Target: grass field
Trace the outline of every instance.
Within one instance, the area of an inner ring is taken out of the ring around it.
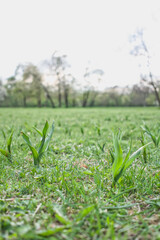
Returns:
[[[13,129],[14,131],[11,146],[12,162],[1,154],[0,161],[0,239],[47,239],[86,240],[91,239],[95,240],[102,239],[160,239],[160,148],[152,143],[142,150],[140,154],[121,176],[117,182],[113,184],[113,159],[110,153],[115,154],[113,142],[113,133],[118,131],[122,133],[121,146],[125,157],[132,139],[131,154],[143,145],[153,141],[148,134],[142,132],[142,126],[145,122],[157,140],[160,133],[160,110],[155,108],[87,108],[85,109],[0,109],[0,133],[0,148],[6,149],[6,140]],[[29,148],[21,135],[21,130],[30,137],[33,145],[39,142],[40,136],[32,127],[42,130],[47,119],[50,127],[54,119],[55,129],[48,150],[41,160],[39,169],[34,165],[33,157]]]

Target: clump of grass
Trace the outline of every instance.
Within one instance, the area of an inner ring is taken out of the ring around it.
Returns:
[[[84,135],[84,128],[82,127],[80,127],[80,132],[81,130],[82,135]]]
[[[65,131],[66,136],[68,134],[70,137],[71,135],[71,129],[67,127],[66,126]]]
[[[103,153],[104,151],[104,150],[106,143],[102,144],[102,145],[98,143],[98,146]]]
[[[23,138],[27,144],[31,151],[33,156],[34,164],[35,166],[39,167],[40,163],[40,161],[43,156],[47,151],[48,149],[49,143],[52,137],[54,129],[54,123],[53,121],[51,129],[48,135],[47,137],[47,133],[49,126],[48,121],[46,121],[46,122],[42,131],[42,132],[38,129],[35,126],[34,128],[38,133],[41,137],[40,141],[38,145],[38,149],[35,149],[32,144],[28,136],[23,132],[21,132]]]
[[[98,136],[101,136],[101,131],[100,127],[97,126],[96,129]]]
[[[145,144],[145,145],[141,147],[136,151],[131,154],[131,143],[129,149],[125,157],[123,156],[123,152],[121,146],[121,135],[119,132],[118,134],[114,134],[113,137],[114,153],[113,151],[111,157],[113,162],[112,167],[112,173],[113,181],[112,186],[116,186],[115,185],[122,176],[126,170],[126,169],[130,167],[133,162],[138,156],[143,149],[152,142]]]
[[[11,162],[12,162],[11,147],[12,139],[13,135],[13,131],[12,131],[8,139],[7,140],[7,144],[6,142],[7,148],[7,150],[3,149],[0,149],[0,151],[2,154],[3,155]],[[3,130],[3,135],[6,140],[6,136]]]
[[[153,133],[145,123],[142,127],[141,125],[141,127],[146,134],[150,137],[153,142],[156,148],[157,146],[158,148],[160,141],[160,130],[157,134],[157,136],[154,134]]]

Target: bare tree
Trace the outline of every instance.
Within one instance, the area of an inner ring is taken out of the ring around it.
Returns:
[[[140,78],[141,76],[141,80],[149,85],[153,88],[156,99],[159,106],[160,106],[159,85],[160,87],[159,82],[155,76],[153,76],[151,69],[151,57],[150,53],[148,49],[148,47],[144,39],[144,33],[143,29],[139,29],[141,30],[137,30],[137,32],[133,35],[131,37],[131,42],[137,43],[134,46],[133,50],[131,52],[132,55],[137,56],[143,56],[146,60],[147,74],[141,73]]]
[[[95,101],[98,94],[98,89],[92,79],[93,75],[96,75],[98,78],[98,84],[101,80],[101,76],[105,73],[100,69],[96,69],[91,71],[87,71],[90,69],[86,68],[86,71],[84,75],[85,83],[84,89],[82,97],[82,107],[86,107],[87,103],[88,103],[89,97],[91,97],[90,106],[94,106]]]
[[[44,61],[44,65],[47,65],[49,67],[50,73],[51,74],[56,76],[57,83],[56,84],[58,88],[58,106],[61,107],[62,105],[62,92],[63,88],[62,84],[64,84],[65,76],[65,72],[66,68],[70,66],[67,61],[66,58],[68,57],[65,55],[60,55],[56,56],[56,52],[54,52],[54,53],[49,61],[48,60]]]
[[[151,87],[152,86],[155,96],[159,106],[160,106],[160,100],[159,91],[160,81],[157,79],[156,79],[155,75],[154,77],[150,71],[149,74],[150,75],[146,75],[142,74],[141,76],[141,80],[148,83]]]

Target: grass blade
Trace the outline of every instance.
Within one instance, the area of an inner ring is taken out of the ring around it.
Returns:
[[[119,135],[118,137],[117,133],[115,136],[114,134],[114,144],[115,154],[114,161],[112,167],[112,171],[113,177],[114,179],[116,175],[117,175],[120,168],[123,162],[123,154],[120,144],[119,140],[120,141]]]
[[[126,163],[124,169],[125,170],[130,166],[135,159],[136,158],[137,158],[142,150],[147,146],[153,142],[150,142],[141,147],[130,156],[128,161]]]
[[[11,146],[13,134],[13,130],[8,140],[7,141],[7,148],[9,153],[11,154]]]
[[[34,165],[38,165],[39,167],[39,155],[37,151],[33,146],[29,145],[28,145],[30,149],[32,152],[34,160]]]
[[[3,129],[1,130],[3,135],[4,139],[6,139],[6,135]]]
[[[21,132],[23,138],[27,144],[31,151],[33,156],[34,161],[34,165],[38,165],[39,167],[39,155],[36,149],[33,147],[29,138],[25,133]]]
[[[49,127],[48,121],[46,121],[45,125],[42,132],[44,134],[42,135],[46,137],[47,131]]]
[[[9,154],[9,152],[5,150],[1,149],[0,150],[0,151],[4,156],[8,158]]]
[[[32,128],[36,131],[37,131],[38,134],[42,137],[43,137],[43,133],[38,129],[35,127]]]
[[[28,145],[32,146],[32,144],[28,136],[23,132],[21,132],[23,138],[27,144]]]
[[[76,219],[76,221],[80,221],[85,217],[94,209],[95,209],[95,205],[91,205],[91,206],[85,208],[80,211]]]
[[[48,136],[47,137],[45,142],[45,146],[44,147],[45,151],[48,149],[49,143],[52,137],[54,130],[54,123],[53,121],[51,129]]]
[[[65,225],[71,224],[71,223],[65,215],[64,217],[64,215],[61,210],[61,209],[55,206],[54,208],[53,208],[55,212],[55,216],[58,220],[60,222]]]

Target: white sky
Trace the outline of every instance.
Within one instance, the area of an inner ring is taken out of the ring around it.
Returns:
[[[133,34],[137,28],[144,28],[146,41],[149,45],[151,53],[154,56],[152,60],[154,73],[160,75],[160,0],[0,0],[0,75],[3,79],[12,75],[16,67],[19,63],[30,62],[37,64],[41,61],[50,57],[55,50],[61,51],[60,53],[68,55],[68,59],[71,65],[71,71],[77,78],[81,79],[85,71],[86,67],[103,69],[105,73],[102,83],[104,87],[118,85],[122,86],[138,82],[140,70],[138,66],[141,60],[129,54],[132,47],[128,40],[130,34]]]

